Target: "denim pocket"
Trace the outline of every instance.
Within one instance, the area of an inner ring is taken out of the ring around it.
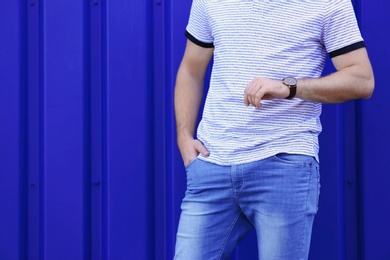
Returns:
[[[190,166],[191,167],[198,159],[196,156],[196,158],[186,165],[185,164],[185,169],[188,170]]]
[[[280,153],[273,156],[274,159],[280,162],[287,164],[299,166],[305,165],[306,163],[310,163],[313,159],[313,157],[306,155],[296,154]]]

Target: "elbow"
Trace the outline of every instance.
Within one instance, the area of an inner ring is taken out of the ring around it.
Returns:
[[[362,98],[364,99],[368,99],[372,97],[375,87],[375,80],[373,75],[372,75],[366,79],[365,82],[364,87],[362,93]]]

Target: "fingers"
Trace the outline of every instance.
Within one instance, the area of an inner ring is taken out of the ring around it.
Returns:
[[[199,140],[191,139],[184,143],[184,145],[181,145],[180,150],[184,164],[185,165],[187,165],[192,161],[200,154],[201,154],[206,157],[210,155],[210,153],[206,148]]]
[[[244,102],[246,106],[252,105],[256,107],[256,108],[260,108],[262,104],[261,105],[261,101],[265,94],[265,90],[263,86],[259,81],[255,79],[250,83],[244,91]]]
[[[262,105],[261,100],[269,100],[277,98],[280,98],[284,97],[284,92],[288,89],[279,81],[270,79],[262,77],[257,77],[250,82],[244,91],[244,102],[246,106],[252,105],[257,108],[260,108]]]

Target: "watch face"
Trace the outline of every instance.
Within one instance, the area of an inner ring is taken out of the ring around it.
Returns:
[[[285,84],[290,86],[297,85],[297,80],[295,78],[291,77],[286,77],[283,81]]]

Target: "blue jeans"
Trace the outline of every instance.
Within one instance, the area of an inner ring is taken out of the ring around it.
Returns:
[[[239,241],[254,227],[256,228],[259,258],[263,260],[271,260],[278,259],[293,260],[308,259],[312,226],[315,215],[318,209],[319,189],[319,166],[316,160],[309,156],[301,155],[279,154],[266,159],[246,164],[230,166],[220,166],[197,159],[187,166],[187,190],[181,206],[182,212],[180,218],[176,242],[175,259],[184,260],[199,260],[228,259]]]

